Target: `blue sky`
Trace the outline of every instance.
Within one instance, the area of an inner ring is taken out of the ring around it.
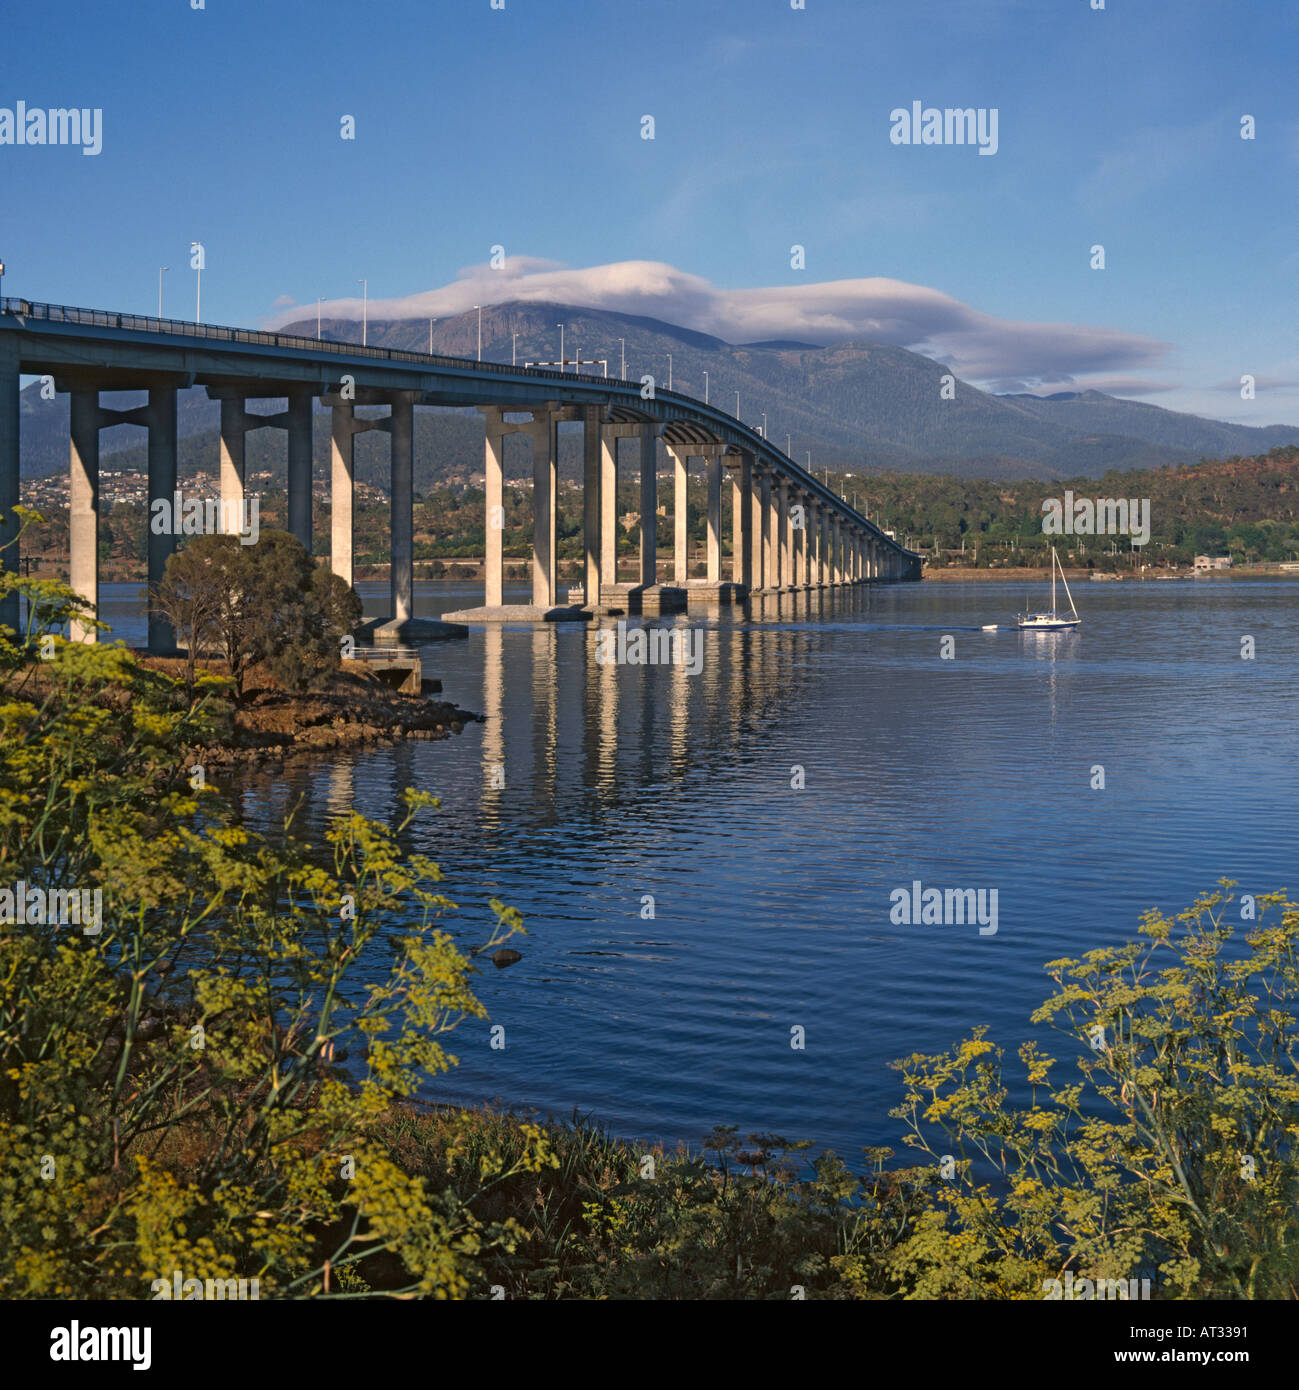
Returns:
[[[1090,0],[809,0],[800,12],[784,0],[504,0],[361,3],[150,0],[114,7],[87,2],[9,7],[0,105],[102,107],[103,151],[0,145],[0,250],[7,294],[146,312],[156,307],[158,266],[166,264],[164,312],[193,317],[189,242],[204,242],[203,319],[242,325],[283,320],[286,300],[313,314],[317,295],[348,302],[366,276],[373,312],[447,313],[514,295],[565,298],[675,317],[727,337],[765,337],[782,327],[812,340],[873,336],[930,352],[996,389],[1097,384],[1167,406],[1250,423],[1299,422],[1296,58],[1299,9],[1271,0],[1240,8],[1199,0],[1090,8]],[[890,112],[918,100],[929,106],[998,108],[999,150],[891,144]],[[505,247],[505,273],[486,269],[492,245]],[[1239,398],[1244,373],[1257,377],[1257,400]],[[1106,270],[1089,269],[1092,244],[1105,245]],[[1241,115],[1255,117],[1257,139],[1240,140]],[[356,118],[356,140],[340,140],[341,116]],[[790,268],[793,244],[806,247],[806,269]],[[640,138],[645,114],[655,117],[655,139]]]

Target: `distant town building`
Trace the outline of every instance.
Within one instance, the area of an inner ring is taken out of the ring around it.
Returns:
[[[1231,556],[1217,556],[1197,555],[1194,560],[1194,569],[1199,570],[1219,570],[1231,568],[1232,563]]]

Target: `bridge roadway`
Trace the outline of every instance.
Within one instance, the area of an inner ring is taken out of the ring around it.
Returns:
[[[312,547],[312,414],[317,396],[331,407],[331,567],[352,584],[355,434],[377,428],[391,437],[391,610],[381,635],[417,639],[431,626],[413,618],[413,410],[416,405],[476,407],[485,415],[485,605],[450,617],[473,621],[543,618],[611,611],[658,612],[696,597],[724,601],[760,594],[920,578],[920,560],[756,432],[723,411],[678,392],[657,390],[635,382],[8,298],[0,306],[0,544],[15,536],[20,466],[19,375],[49,376],[70,398],[70,584],[98,611],[99,431],[128,422],[148,429],[149,499],[171,499],[177,488],[177,390],[199,384],[220,404],[220,485],[224,516],[244,501],[245,435],[255,428],[285,428],[287,435],[288,530]],[[503,604],[503,439],[514,431],[531,436],[533,467],[532,604]],[[561,605],[556,583],[557,425],[568,420],[583,424],[583,576],[579,606]],[[618,445],[621,439],[638,440],[641,527],[639,584],[616,583]],[[686,489],[690,460],[702,458],[707,484],[706,579],[692,581],[687,574]],[[661,437],[673,466],[673,583],[657,582],[657,440]],[[175,536],[148,534],[149,586],[160,581]],[[148,403],[129,411],[100,406],[101,391],[145,390]],[[151,604],[148,641],[152,651],[172,650],[173,633]],[[731,562],[723,574],[723,478],[729,479]],[[275,415],[248,414],[248,401],[286,399],[288,408]],[[0,604],[0,622],[17,626],[17,596]],[[356,406],[387,405],[387,418],[357,418]],[[73,638],[93,643],[94,628],[74,623]],[[6,546],[2,564],[17,571],[17,545]]]

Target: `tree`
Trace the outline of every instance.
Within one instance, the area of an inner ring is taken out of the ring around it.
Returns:
[[[220,637],[219,621],[223,605],[221,591],[212,579],[210,557],[202,546],[195,543],[169,557],[163,578],[153,589],[153,603],[172,627],[176,643],[184,650],[187,694],[192,701],[195,679],[195,664],[199,652],[219,645]]]
[[[338,666],[340,642],[360,618],[360,603],[349,586],[325,569],[315,565],[309,552],[288,532],[266,528],[255,545],[245,546],[235,535],[204,535],[171,557],[158,595],[183,620],[192,651],[216,648],[224,655],[237,699],[242,699],[247,671],[257,662],[266,662],[275,679],[293,691],[316,687]]]

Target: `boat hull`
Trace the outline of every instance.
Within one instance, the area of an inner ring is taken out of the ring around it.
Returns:
[[[1048,618],[1044,619],[1029,618],[1019,620],[1017,625],[1020,630],[1037,631],[1057,631],[1077,628],[1081,624],[1081,619]]]

